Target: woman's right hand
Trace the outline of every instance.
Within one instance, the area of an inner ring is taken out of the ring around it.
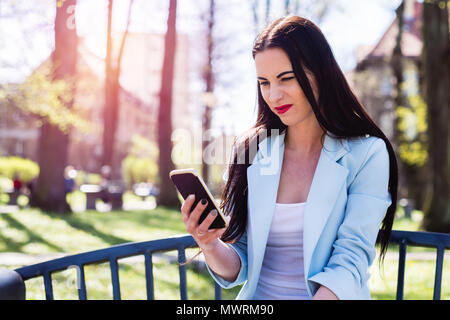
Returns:
[[[209,212],[208,216],[204,219],[200,225],[198,223],[200,216],[207,206],[207,199],[201,199],[191,213],[191,208],[195,200],[195,195],[192,194],[184,201],[181,207],[182,218],[188,233],[192,235],[194,239],[202,250],[206,250],[212,248],[218,244],[220,238],[226,230],[226,227],[219,229],[213,229],[209,230],[209,227],[216,217],[218,213],[215,209]]]

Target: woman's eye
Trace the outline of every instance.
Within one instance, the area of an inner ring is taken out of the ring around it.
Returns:
[[[266,81],[259,82],[259,85],[262,86],[268,86],[269,84],[269,82],[267,81]],[[282,78],[281,81],[283,81],[283,82],[291,80],[295,78],[296,77],[289,77],[285,78]]]

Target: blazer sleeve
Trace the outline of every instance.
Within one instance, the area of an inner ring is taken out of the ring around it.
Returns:
[[[207,269],[213,278],[222,288],[227,289],[234,287],[241,284],[247,280],[247,235],[246,231],[237,242],[231,244],[227,244],[238,254],[241,264],[240,270],[237,277],[233,282],[227,281],[213,272],[207,264]],[[229,166],[228,166],[223,175],[223,179],[226,184],[228,178]],[[232,160],[236,149],[234,145],[231,154],[231,159],[229,162],[230,164]]]
[[[339,299],[369,299],[370,295],[365,294],[362,290],[366,285],[370,275],[368,270],[376,255],[375,244],[380,225],[391,202],[391,197],[388,191],[389,173],[389,157],[384,140],[377,138],[370,146],[359,170],[348,188],[348,197],[343,221],[338,230],[337,235],[330,258],[323,271],[313,276],[309,280],[325,286],[335,293]]]
[[[213,278],[221,287],[225,289],[229,289],[239,285],[246,281],[247,279],[247,233],[245,232],[238,241],[232,244],[227,244],[232,248],[233,248],[240,258],[241,264],[240,270],[235,280],[231,282],[224,279],[216,274],[210,269],[207,264],[207,268],[209,272]]]

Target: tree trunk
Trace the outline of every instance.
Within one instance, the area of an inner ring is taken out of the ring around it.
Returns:
[[[208,20],[207,39],[207,64],[205,69],[204,78],[206,86],[206,95],[212,95],[214,90],[214,77],[212,64],[213,56],[214,45],[213,30],[215,19],[214,15],[215,11],[215,5],[214,0],[210,0],[209,16]],[[207,101],[205,104],[205,111],[203,117],[203,133],[208,132],[211,127],[211,123],[213,103]],[[202,156],[202,176],[206,184],[210,183],[209,182],[209,164],[205,162],[204,158]],[[205,154],[205,150],[210,142],[209,140],[202,139],[202,154]]]
[[[401,139],[401,135],[398,128],[399,118],[397,111],[399,106],[405,107],[406,98],[403,93],[402,86],[404,78],[403,77],[403,57],[401,44],[403,36],[404,22],[403,16],[405,4],[403,0],[396,11],[397,24],[398,30],[396,37],[395,45],[393,50],[390,64],[395,82],[394,105],[396,111],[393,126],[393,134],[392,141],[394,149],[398,155],[398,149],[402,142]],[[399,177],[399,198],[408,197],[410,181],[406,175],[405,168],[407,164],[399,157],[398,165]]]
[[[416,209],[422,209],[424,191],[422,187],[423,178],[421,175],[423,172],[423,168],[415,164],[411,164],[399,157],[398,165],[399,175],[399,198],[408,198],[409,205]],[[404,31],[404,21],[405,1],[402,2],[396,11],[398,30],[395,45],[393,50],[391,64],[393,74],[395,81],[395,93],[394,102],[396,110],[399,107],[407,107],[411,109],[408,98],[403,92],[404,76],[404,58],[401,45]],[[406,138],[405,133],[399,130],[399,117],[396,111],[393,129],[393,141],[394,148],[398,155],[398,150],[400,146],[411,142]]]
[[[116,180],[120,174],[120,169],[115,159],[116,134],[119,121],[119,92],[120,86],[119,81],[122,56],[130,22],[131,11],[134,0],[130,0],[126,29],[124,33],[118,55],[116,61],[113,61],[112,56],[113,47],[112,38],[112,12],[114,1],[110,0],[108,2],[108,15],[107,38],[107,47],[105,63],[105,94],[104,117],[103,144],[102,166],[106,166],[110,167],[112,176]]]
[[[450,232],[450,157],[449,153],[450,133],[449,127],[450,119],[449,103],[450,97],[449,91],[450,65],[449,28],[447,1],[423,2],[423,39],[424,43],[422,55],[423,60],[425,92],[428,114],[428,151],[430,164],[431,186],[431,196],[425,208],[423,226],[427,231],[442,232]]]
[[[114,152],[115,134],[117,125],[118,105],[118,89],[115,85],[116,81],[115,69],[112,64],[112,18],[113,0],[108,0],[108,7],[107,30],[107,43],[105,63],[105,102],[103,115],[104,117],[103,140],[102,166],[107,166],[112,167],[113,153]]]
[[[401,45],[402,40],[403,36],[403,20],[404,7],[405,5],[403,0],[400,5],[396,11],[398,30],[395,46],[393,50],[391,64],[392,69],[395,81],[395,93],[394,102],[396,108],[400,106],[405,107],[405,97],[403,93],[402,87],[403,81],[403,57]],[[393,134],[394,142],[397,147],[400,145],[400,135],[398,129],[398,115],[396,114],[394,122]]]
[[[71,210],[66,200],[64,181],[64,170],[67,164],[68,149],[69,141],[69,132],[62,132],[59,127],[46,121],[40,128],[40,134],[38,144],[38,163],[40,167],[40,172],[37,181],[37,186],[31,197],[30,205],[40,208],[45,211],[60,213],[69,213]],[[76,5],[76,0],[67,0],[62,3],[62,6],[56,8],[55,27],[55,48],[52,54],[52,59],[54,67],[53,75],[53,79],[66,79],[74,76],[76,71],[77,51],[77,37],[75,23],[69,25],[68,21],[74,21],[71,8]],[[73,104],[73,94],[71,99],[66,108],[71,108]]]
[[[172,143],[171,139],[172,129],[172,124],[171,120],[172,116],[172,91],[174,75],[174,70],[176,42],[176,14],[177,0],[170,0],[169,11],[167,23],[167,31],[165,37],[165,47],[162,74],[159,109],[158,116],[158,130],[159,162],[160,192],[157,198],[157,204],[172,207],[176,207],[180,205],[176,190],[169,177],[169,174],[175,167],[171,157],[172,149]]]

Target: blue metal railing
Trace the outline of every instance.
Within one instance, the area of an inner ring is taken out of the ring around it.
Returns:
[[[186,280],[186,266],[182,265],[186,260],[185,255],[185,249],[198,247],[191,235],[186,235],[151,241],[127,243],[113,246],[108,248],[64,257],[16,269],[15,270],[22,278],[25,281],[32,278],[43,276],[44,280],[45,294],[47,300],[53,300],[52,273],[74,267],[77,269],[78,290],[79,300],[87,300],[84,270],[84,266],[91,264],[96,264],[105,262],[109,262],[110,266],[112,283],[113,299],[117,300],[121,299],[119,280],[119,271],[118,260],[123,258],[135,256],[144,255],[145,259],[145,273],[146,281],[147,299],[154,299],[154,285],[152,255],[157,252],[162,252],[176,250],[178,251],[178,263],[180,283],[180,296],[182,300],[188,299]],[[215,299],[221,299],[221,287],[215,282]]]
[[[110,263],[113,297],[115,299],[121,299],[119,280],[118,260],[127,257],[145,255],[145,271],[147,295],[147,299],[154,299],[154,285],[152,257],[153,253],[177,250],[178,254],[180,286],[180,297],[184,300],[188,299],[186,280],[186,268],[182,263],[186,261],[185,256],[185,249],[198,247],[191,235],[185,235],[163,239],[141,242],[126,243],[99,250],[69,256],[11,270],[5,275],[0,272],[0,298],[25,298],[24,281],[41,276],[44,278],[44,283],[46,299],[53,300],[52,273],[73,267],[77,269],[78,290],[79,300],[87,299],[84,271],[84,266],[106,262]],[[403,299],[406,252],[407,246],[431,247],[437,249],[436,267],[433,299],[440,300],[441,292],[444,253],[446,249],[450,249],[450,234],[426,232],[398,231],[393,230],[390,238],[392,244],[399,244],[399,261],[396,300]],[[215,299],[220,300],[222,296],[222,288],[215,282]]]
[[[450,234],[427,232],[400,231],[396,230],[391,232],[390,243],[395,243],[399,245],[399,259],[398,274],[396,300],[403,300],[406,254],[407,246],[436,248],[436,263],[433,296],[433,300],[440,300],[441,294],[442,279],[444,255],[445,251],[446,250],[450,249]]]

